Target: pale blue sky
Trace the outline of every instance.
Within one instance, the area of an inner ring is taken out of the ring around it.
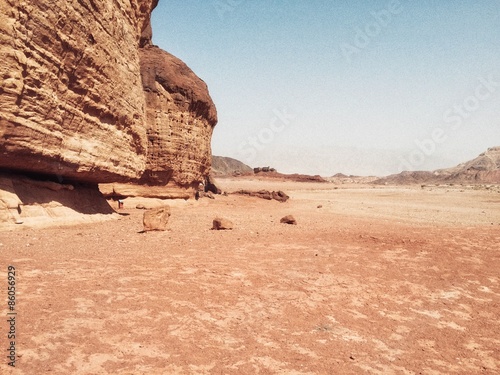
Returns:
[[[432,169],[451,166],[472,158],[489,147],[500,145],[500,4],[499,0],[475,1],[422,0],[417,1],[237,0],[161,0],[152,17],[153,42],[186,62],[207,84],[218,110],[219,122],[214,131],[212,146],[213,154],[234,157],[252,166],[271,165],[281,171],[331,175],[338,172],[357,174],[389,174],[404,169]]]

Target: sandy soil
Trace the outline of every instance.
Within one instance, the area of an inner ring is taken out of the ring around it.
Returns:
[[[168,232],[142,233],[142,212],[126,205],[119,220],[72,226],[0,231],[0,282],[6,298],[7,264],[17,268],[17,370],[8,369],[6,355],[1,355],[0,374],[409,374],[498,374],[500,370],[500,196],[498,189],[480,190],[464,187],[379,187],[228,179],[220,181],[225,189],[282,189],[292,197],[287,204],[231,195],[211,200],[173,202]],[[219,215],[234,222],[233,231],[210,231],[212,219]],[[7,348],[6,302],[1,304],[0,345],[4,354]],[[280,224],[280,218],[290,213],[299,221],[297,226]]]

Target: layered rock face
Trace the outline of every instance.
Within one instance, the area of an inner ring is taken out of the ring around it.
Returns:
[[[174,184],[179,186],[190,187],[202,180],[210,173],[211,159],[211,140],[213,129],[217,122],[217,113],[205,83],[199,78],[180,60],[174,56],[154,46],[146,46],[140,50],[141,73],[146,102],[146,116],[148,144],[146,170],[140,182],[156,185]]]
[[[146,28],[141,40],[142,46],[139,53],[141,66],[142,81],[146,103],[147,160],[145,172],[138,183],[127,183],[101,184],[100,189],[106,196],[125,197],[136,196],[174,199],[186,199],[194,195],[194,188],[210,174],[211,162],[211,140],[213,129],[217,122],[217,111],[208,92],[207,85],[198,77],[181,60],[151,44],[150,35],[150,28]]]
[[[64,0],[36,1],[3,0],[0,4],[0,53],[2,60],[0,67],[0,167],[47,174],[54,174],[89,182],[119,181],[140,178],[145,168],[147,149],[145,103],[140,73],[139,48],[142,32],[148,27],[150,14],[158,0],[128,0],[102,1],[88,0],[68,1]]]
[[[0,78],[0,169],[17,173],[32,172],[37,180],[43,175],[56,175],[60,183],[63,179],[87,183],[122,182],[105,188],[110,196],[123,195],[153,196],[172,198],[187,198],[194,194],[193,187],[209,175],[211,160],[210,141],[218,117],[206,85],[181,61],[151,44],[150,14],[159,0],[117,0],[111,1],[79,0],[71,1],[55,0],[51,2],[6,0],[0,3]]]

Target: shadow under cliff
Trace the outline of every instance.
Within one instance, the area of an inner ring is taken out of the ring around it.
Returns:
[[[115,213],[96,185],[92,185],[70,182],[55,182],[56,177],[40,175],[29,176],[2,172],[0,176],[0,211],[4,211],[0,216],[0,221],[7,222],[20,222],[29,219],[50,221],[56,219],[60,221],[84,221],[91,215],[110,215]]]

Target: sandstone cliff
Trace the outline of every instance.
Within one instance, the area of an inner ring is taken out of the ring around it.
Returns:
[[[151,28],[148,24],[144,29],[141,38],[141,47],[139,52],[142,82],[145,100],[147,144],[147,155],[145,171],[138,183],[127,183],[101,184],[100,189],[107,196],[129,197],[134,196],[166,198],[172,199],[179,198],[185,199],[194,195],[194,188],[209,175],[211,166],[211,140],[213,129],[217,122],[217,113],[206,84],[181,60],[153,45],[151,41]]]
[[[205,83],[192,72],[182,61],[168,53],[154,46],[147,46],[140,49],[140,56],[142,80],[146,101],[146,116],[148,144],[146,170],[140,182],[156,185],[162,185],[170,183],[187,187],[202,180],[209,174],[211,162],[211,140],[213,128],[217,122],[217,114]]]
[[[6,178],[11,174],[29,174],[36,179],[61,181],[65,180],[94,184],[106,182],[123,182],[121,191],[134,193],[124,195],[148,195],[148,189],[153,189],[152,195],[173,198],[187,198],[193,194],[193,187],[209,175],[211,156],[210,141],[218,117],[206,85],[182,61],[151,44],[150,14],[159,0],[117,0],[111,1],[80,0],[72,1],[54,0],[49,2],[6,0],[0,3],[0,122],[0,169]],[[111,185],[111,195],[121,188]],[[7,207],[0,198],[0,209]],[[19,208],[25,204],[21,199]]]
[[[101,184],[100,189],[107,197],[151,197],[173,199],[186,199],[194,195],[194,188],[209,175],[211,166],[211,140],[213,129],[217,122],[217,114],[206,84],[198,77],[181,60],[151,44],[149,32],[147,27],[141,42],[143,46],[140,50],[141,73],[146,105],[147,158],[145,171],[138,183],[127,183]]]
[[[145,167],[147,148],[145,121],[145,100],[142,90],[139,57],[139,45],[142,33],[149,24],[149,16],[158,0],[117,0],[112,2],[88,0],[70,1],[56,0],[48,2],[5,0],[0,3],[0,54],[2,58],[0,73],[2,80],[0,91],[0,167],[49,174],[55,174],[84,181],[95,182],[126,180],[140,177]]]
[[[0,4],[0,50],[3,62],[0,68],[2,79],[0,90],[0,168],[57,175],[85,182],[103,182],[139,180],[142,184],[189,186],[194,185],[209,173],[211,152],[210,145],[212,130],[217,121],[217,114],[206,85],[179,59],[151,44],[150,14],[158,0],[142,0],[106,2],[97,2],[93,0],[38,2],[22,2],[8,0]]]

